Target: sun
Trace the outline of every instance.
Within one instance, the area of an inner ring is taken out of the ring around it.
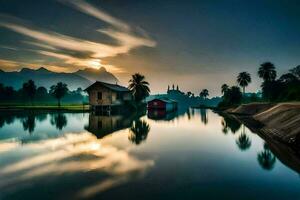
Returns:
[[[88,65],[90,68],[99,69],[100,69],[101,65],[101,60],[99,59],[92,59],[88,61]]]

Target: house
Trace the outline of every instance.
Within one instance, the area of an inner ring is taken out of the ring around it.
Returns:
[[[166,97],[162,97],[160,98],[156,98],[152,100],[147,103],[148,110],[164,110],[168,112],[171,111],[177,110],[177,105],[178,105],[177,101],[175,101]]]
[[[131,92],[128,88],[121,86],[117,84],[113,84],[97,81],[85,89],[89,96],[89,103],[91,106],[93,110],[106,110],[104,111],[110,110],[114,107],[118,107],[123,106],[126,101],[130,101],[133,99],[132,96]]]

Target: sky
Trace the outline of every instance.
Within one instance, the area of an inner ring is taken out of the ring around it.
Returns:
[[[72,72],[89,67],[95,68],[104,67],[117,76],[122,84],[127,85],[131,75],[138,72],[144,75],[150,84],[152,94],[165,92],[168,85],[176,84],[185,92],[190,91],[198,95],[203,88],[207,88],[211,96],[220,95],[220,86],[224,83],[231,85],[236,85],[236,78],[239,72],[246,71],[252,75],[252,83],[245,90],[253,92],[258,91],[261,81],[257,75],[257,70],[260,64],[268,60],[275,64],[279,75],[300,64],[300,0],[294,0],[189,0],[185,1],[169,0],[45,0],[0,0],[0,69],[6,71],[16,71],[24,67],[35,68],[44,67],[50,70],[58,72]]]

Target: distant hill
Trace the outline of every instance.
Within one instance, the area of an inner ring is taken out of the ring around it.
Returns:
[[[0,83],[2,83],[6,86],[13,86],[16,90],[22,87],[23,83],[30,79],[34,80],[37,86],[43,86],[49,89],[50,87],[58,82],[63,82],[67,84],[70,90],[74,90],[80,87],[84,89],[91,84],[96,80],[107,82],[115,82],[117,80],[115,76],[108,72],[104,69],[98,71],[93,69],[91,70],[87,69],[78,71],[74,73],[59,73],[50,71],[42,67],[35,70],[34,69],[24,68],[18,72],[5,72],[0,69]]]
[[[106,70],[104,67],[102,67],[99,69],[87,68],[83,70],[80,70],[74,73],[75,74],[83,77],[91,81],[92,82],[99,81],[106,82],[114,84],[118,82],[119,80],[111,73],[107,71]]]

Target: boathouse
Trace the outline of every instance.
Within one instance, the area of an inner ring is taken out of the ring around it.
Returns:
[[[89,103],[93,110],[103,110],[107,111],[113,109],[114,107],[118,107],[123,106],[126,101],[130,101],[132,100],[132,96],[131,91],[127,88],[123,86],[116,84],[112,84],[104,82],[97,81],[85,89],[89,96]]]
[[[177,110],[177,105],[178,105],[177,101],[170,99],[166,97],[162,97],[164,98],[156,98],[152,100],[147,103],[148,110],[164,110],[168,112],[171,111]]]

